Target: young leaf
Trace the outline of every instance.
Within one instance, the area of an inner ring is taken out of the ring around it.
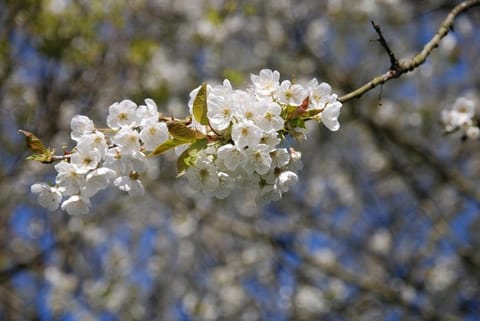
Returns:
[[[19,129],[18,132],[24,135],[25,137],[25,141],[27,145],[28,149],[37,154],[42,154],[44,153],[46,148],[45,147],[38,137],[36,136],[32,133],[28,131]]]
[[[177,177],[178,177],[184,174],[185,172],[191,165],[187,164],[186,161],[187,157],[189,157],[190,153],[189,149],[187,148],[186,150],[182,152],[178,158],[176,163],[177,169]]]
[[[46,148],[37,136],[32,133],[28,131],[22,130],[18,130],[18,132],[24,135],[28,150],[31,150],[34,154],[27,157],[27,160],[33,160],[38,161],[44,163],[50,163],[52,162],[54,150],[50,148]]]
[[[53,150],[49,148],[45,148],[44,152],[40,154],[38,153],[31,155],[26,158],[27,160],[31,160],[38,161],[44,163],[49,164],[53,162]]]
[[[193,103],[193,115],[196,121],[203,125],[208,125],[207,108],[207,84],[203,83],[196,96]]]
[[[305,123],[305,121],[301,118],[296,118],[289,121],[289,122],[293,129],[294,128],[300,128],[304,129],[306,128]]]
[[[298,117],[303,115],[307,110],[309,103],[309,96],[308,96],[302,101],[301,105],[297,106],[288,106],[287,109],[287,120],[294,119]]]
[[[311,109],[306,111],[302,114],[302,118],[309,118],[315,116],[323,111],[320,109]]]
[[[195,130],[187,126],[185,123],[176,121],[168,121],[167,124],[168,130],[170,134],[171,135],[176,139],[181,140],[185,142],[191,142],[196,139],[200,139],[206,137],[202,133]]]
[[[191,144],[178,158],[177,161],[177,176],[179,176],[183,175],[186,170],[191,166],[194,165],[194,160],[196,156],[197,153],[206,146],[208,142],[207,139],[200,139]]]
[[[296,106],[294,106],[288,105],[283,111],[282,117],[286,120],[291,120],[295,114],[296,111],[298,107]]]
[[[189,143],[189,141],[181,140],[174,138],[166,141],[155,148],[155,150],[150,153],[149,153],[147,157],[152,157],[158,155],[178,146]]]

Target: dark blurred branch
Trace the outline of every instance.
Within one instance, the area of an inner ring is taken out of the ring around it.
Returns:
[[[411,58],[400,62],[397,68],[391,67],[387,72],[374,78],[373,79],[357,89],[343,96],[338,98],[338,101],[344,103],[356,98],[360,97],[367,92],[380,85],[392,79],[397,78],[406,73],[412,71],[424,63],[427,58],[431,53],[439,44],[443,37],[445,37],[452,28],[455,18],[461,13],[469,9],[480,5],[480,0],[468,0],[461,3],[453,8],[441,24],[433,37],[423,48],[418,54]],[[390,54],[392,50],[387,50],[392,61],[393,53]],[[390,48],[382,44],[385,49]],[[376,27],[375,29],[380,36],[380,34]],[[384,37],[381,35],[380,41]]]
[[[367,117],[363,117],[362,119],[373,131],[380,132],[387,138],[403,149],[418,157],[423,161],[423,163],[431,167],[437,174],[440,179],[454,185],[459,192],[465,196],[471,198],[480,203],[480,192],[473,183],[468,180],[462,173],[448,166],[434,155],[428,148],[419,142],[413,143],[414,140],[404,133],[400,134],[389,126],[383,126],[372,120]]]
[[[341,264],[334,262],[323,263],[313,259],[307,252],[300,256],[305,265],[306,264],[325,273],[330,276],[337,278],[345,282],[357,287],[362,290],[371,294],[377,295],[385,301],[392,304],[402,306],[417,314],[420,314],[423,320],[436,321],[457,321],[461,319],[453,315],[444,313],[440,314],[433,308],[425,305],[421,306],[421,307],[407,301],[405,299],[400,292],[387,284],[378,281],[373,278],[361,275],[350,271],[344,268]]]
[[[59,244],[59,242],[54,242],[47,248],[38,253],[33,257],[29,260],[22,262],[17,263],[8,268],[4,269],[5,270],[0,270],[0,284],[7,282],[12,278],[18,274],[27,270],[34,269],[42,264],[45,259],[45,256],[55,249]]]
[[[389,140],[402,149],[411,153],[418,157],[427,165],[434,170],[442,181],[452,184],[461,193],[465,196],[470,197],[480,203],[480,192],[476,189],[475,185],[468,180],[459,172],[444,164],[423,146],[412,142],[412,140],[405,137],[405,133],[400,134],[390,127],[380,125],[367,116],[359,116],[360,113],[356,113],[369,128],[372,132],[377,142],[385,138]],[[428,215],[433,223],[432,234],[428,240],[427,245],[423,251],[419,251],[416,258],[419,259],[429,253],[428,249],[435,245],[444,235],[449,235],[452,242],[457,246],[457,253],[464,264],[474,275],[480,276],[480,262],[474,248],[459,242],[452,232],[448,223],[453,217],[451,215],[445,215],[442,211],[438,210],[435,216]],[[426,191],[420,190],[413,180],[414,175],[405,170],[405,167],[398,164],[393,168],[399,172],[411,189],[419,195],[423,199],[429,199],[434,202],[430,197]],[[389,157],[390,162],[394,165],[399,160],[394,157]],[[381,150],[388,152],[387,144],[383,144]],[[431,194],[435,194],[432,190]]]
[[[341,264],[335,261],[331,262],[322,262],[312,257],[311,254],[300,248],[296,247],[295,250],[299,260],[308,267],[345,282],[377,297],[391,304],[404,307],[413,313],[421,316],[423,320],[434,321],[459,321],[460,319],[453,315],[445,313],[440,314],[433,308],[429,306],[419,306],[407,301],[402,295],[400,291],[381,281],[377,281],[374,277],[369,276],[364,273],[356,273],[347,269]],[[282,249],[280,244],[276,241],[271,233],[259,231],[251,226],[236,219],[206,214],[202,218],[210,227],[229,234],[238,236],[244,239],[249,239],[257,241],[265,242],[279,249]],[[313,278],[301,269],[297,269],[297,273],[301,273],[302,278]]]

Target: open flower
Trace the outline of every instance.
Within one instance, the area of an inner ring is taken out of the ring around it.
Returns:
[[[155,118],[150,118],[148,121],[144,122],[144,126],[141,131],[139,136],[143,143],[146,150],[153,150],[159,145],[168,139],[169,135],[167,125],[163,122],[159,122]]]
[[[190,168],[185,174],[192,188],[199,191],[214,192],[218,188],[219,184],[219,180],[217,170],[213,163],[203,160],[198,160],[194,166]]]
[[[277,71],[273,71],[269,69],[262,69],[259,74],[260,75],[251,74],[250,78],[255,88],[255,92],[260,95],[267,96],[271,95],[276,91],[279,86],[280,73]]]
[[[302,104],[302,103],[308,95],[308,93],[303,86],[297,84],[293,84],[288,80],[284,80],[280,85],[275,94],[275,95],[279,102],[288,105],[298,106]]]
[[[72,195],[72,196],[63,202],[61,206],[62,210],[65,210],[68,214],[73,215],[83,215],[88,214],[91,206],[91,203],[89,199],[83,196],[79,195]]]
[[[340,102],[336,101],[335,102],[327,104],[325,108],[319,115],[320,115],[320,119],[325,126],[332,131],[336,131],[340,128],[340,124],[338,120],[338,119],[342,105]]]
[[[96,129],[93,122],[89,117],[81,115],[76,115],[72,118],[71,123],[71,138],[76,141],[77,141],[84,135],[94,133],[92,132]]]
[[[116,176],[116,172],[109,168],[105,167],[102,167],[90,172],[86,177],[85,185],[82,190],[82,195],[90,197],[97,193],[97,192],[106,188],[110,185],[112,181]]]
[[[36,183],[31,186],[31,192],[38,195],[38,201],[41,206],[48,209],[52,211],[58,208],[60,202],[62,197],[61,189],[57,187],[51,186],[45,183]]]
[[[76,172],[80,174],[85,174],[91,170],[97,168],[98,164],[101,159],[102,155],[100,151],[96,148],[90,149],[86,146],[82,148],[77,148],[77,150],[72,154],[71,159],[71,163],[77,166]]]
[[[110,128],[114,129],[118,129],[125,126],[132,127],[139,125],[137,114],[136,112],[137,108],[136,104],[130,100],[125,100],[112,104],[109,108],[109,112],[107,118],[107,124]]]
[[[256,146],[259,142],[262,134],[262,130],[251,121],[244,121],[233,125],[232,132],[231,136],[233,140],[238,148],[252,147]]]

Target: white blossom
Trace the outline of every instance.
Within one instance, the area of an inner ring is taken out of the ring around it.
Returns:
[[[213,129],[220,131],[224,130],[230,126],[232,119],[235,114],[235,97],[232,95],[223,97],[221,96],[214,96],[209,99],[208,104],[208,110],[207,115],[209,122]]]
[[[281,197],[281,192],[277,187],[276,185],[270,184],[266,184],[262,186],[261,186],[258,193],[256,195],[256,201],[260,203],[265,203],[279,200]]]
[[[95,132],[88,134],[83,135],[82,137],[78,139],[77,144],[77,149],[86,150],[91,150],[96,149],[99,154],[101,158],[103,158],[108,149],[108,145],[104,134],[99,131],[95,131]]]
[[[110,128],[114,129],[118,129],[125,126],[132,127],[138,125],[138,118],[136,113],[137,105],[130,100],[122,100],[121,102],[117,102],[113,104],[109,107],[109,112],[107,118],[107,124]]]
[[[298,178],[297,174],[291,171],[284,171],[279,174],[277,182],[278,186],[279,187],[281,191],[286,192],[293,186],[298,182]]]
[[[108,187],[116,176],[116,172],[109,168],[105,167],[101,167],[87,174],[85,184],[82,190],[82,195],[88,197],[92,196],[100,190],[102,190]]]
[[[465,134],[469,139],[477,139],[480,135],[480,128],[476,126],[471,126],[466,129]]]
[[[144,126],[141,131],[139,136],[143,143],[146,150],[153,150],[159,145],[166,141],[169,137],[167,125],[163,122],[159,122],[155,119],[151,118],[142,124]]]
[[[475,104],[473,100],[463,97],[459,97],[455,102],[452,109],[453,110],[470,118],[474,116],[475,112]]]
[[[323,110],[328,103],[336,102],[336,95],[331,93],[331,88],[329,84],[325,83],[318,84],[317,79],[313,79],[306,85],[310,92],[309,97],[309,108],[314,109],[318,109]]]
[[[193,189],[224,199],[240,184],[245,185],[254,192],[258,202],[277,200],[298,181],[298,171],[302,168],[301,153],[284,147],[289,136],[301,141],[305,139],[305,131],[302,125],[304,120],[310,119],[314,113],[303,114],[305,110],[318,110],[313,118],[323,123],[329,130],[336,131],[340,126],[338,119],[342,105],[328,84],[312,80],[304,86],[285,80],[280,83],[280,73],[264,68],[258,75],[251,74],[252,85],[246,90],[234,90],[227,79],[220,85],[206,86],[206,95],[208,124],[200,124],[193,115],[193,105],[201,87],[191,90],[188,104],[190,115],[184,123],[190,128],[185,130],[187,140],[175,148],[178,155],[194,144],[201,145],[200,150],[191,149],[184,174]],[[91,206],[89,198],[111,185],[133,196],[144,194],[144,188],[140,177],[146,177],[150,164],[144,152],[153,150],[170,138],[181,139],[170,135],[166,121],[159,114],[157,105],[150,99],[145,99],[145,104],[139,106],[127,99],[110,105],[106,121],[110,130],[96,129],[93,123],[87,116],[77,115],[71,121],[71,137],[77,144],[67,158],[54,166],[57,172],[56,186],[52,187],[42,183],[32,184],[31,191],[38,195],[39,203],[46,208],[55,209],[61,204],[61,208],[71,214],[87,214]],[[473,124],[474,106],[467,100],[458,99],[453,109],[443,114],[444,121],[454,127],[462,127],[468,137],[475,138],[479,136],[480,130]],[[197,131],[191,139],[189,129]],[[61,203],[63,195],[70,196]]]
[[[219,184],[219,180],[217,170],[214,164],[202,159],[199,159],[194,166],[188,169],[188,170],[185,174],[192,188],[199,191],[214,192],[218,188]]]
[[[95,130],[95,127],[93,122],[89,117],[81,115],[75,115],[72,119],[70,125],[72,131],[71,132],[71,138],[76,141],[78,141],[83,135],[90,134]]]
[[[61,189],[57,187],[51,186],[45,183],[36,183],[31,186],[31,192],[38,195],[38,201],[41,206],[48,209],[52,211],[58,208],[60,202],[62,197]]]
[[[129,153],[139,151],[141,146],[140,144],[138,131],[134,130],[129,127],[123,127],[112,139],[113,143],[121,147],[122,153]]]
[[[267,132],[271,131],[275,131],[281,130],[284,126],[284,121],[281,115],[282,110],[280,106],[276,103],[272,101],[261,100],[256,103],[259,110],[264,110],[263,115],[260,116],[256,122],[257,126],[263,130]]]
[[[283,148],[277,148],[270,152],[270,155],[272,159],[272,167],[277,168],[281,168],[287,166],[290,160],[290,156],[287,149]]]
[[[61,161],[54,166],[58,173],[56,179],[56,183],[63,188],[63,193],[67,195],[71,195],[80,193],[82,186],[84,185],[85,177],[84,175],[78,172],[78,165],[70,163],[66,161]]]
[[[247,160],[243,166],[248,173],[252,173],[254,171],[261,175],[265,174],[270,171],[271,167],[272,161],[270,154],[271,149],[269,145],[260,144],[253,148],[249,148],[247,151]]]
[[[281,139],[278,137],[278,133],[275,131],[270,131],[268,132],[263,132],[259,142],[261,144],[269,145],[272,149],[276,148],[277,145],[281,143]]]
[[[290,148],[290,159],[289,168],[295,171],[300,171],[303,167],[303,163],[301,160],[302,153],[292,148]]]
[[[442,110],[441,115],[441,119],[444,126],[446,132],[452,132],[458,130],[462,132],[465,137],[472,139],[477,139],[480,133],[478,128],[474,120],[476,110],[475,103],[473,100],[463,97],[459,97],[455,102],[452,109],[446,110]]]
[[[136,114],[138,117],[139,121],[139,125],[143,127],[147,122],[151,122],[152,120],[156,122],[158,122],[159,116],[158,108],[155,102],[151,99],[145,99],[145,105],[140,105],[136,110]]]
[[[259,75],[251,74],[250,78],[255,88],[256,93],[260,95],[267,96],[271,95],[279,86],[280,75],[278,71],[273,71],[269,69],[262,69],[259,73]]]
[[[336,131],[340,128],[340,124],[338,120],[338,116],[339,116],[342,105],[341,103],[336,101],[336,102],[327,105],[323,111],[319,114],[322,122],[328,129],[332,131]]]
[[[227,144],[218,148],[217,154],[218,160],[222,161],[225,167],[230,171],[235,171],[238,167],[240,165],[245,161],[246,157],[245,153],[232,144]]]
[[[293,84],[288,80],[281,81],[282,82],[277,90],[275,95],[279,102],[287,105],[300,106],[304,100],[308,97],[308,93],[304,87],[298,84]]]
[[[223,172],[219,172],[217,175],[218,179],[218,186],[215,190],[214,193],[215,197],[222,199],[228,197],[233,189],[235,188],[235,182],[233,178],[228,174]]]
[[[137,175],[130,175],[128,176],[123,176],[117,177],[114,181],[114,185],[120,190],[127,192],[131,196],[139,196],[144,194],[144,189],[143,185],[141,181],[135,177]]]
[[[248,146],[252,147],[256,146],[259,142],[262,134],[262,130],[258,127],[251,121],[244,121],[233,125],[232,130],[232,138],[238,148],[243,148]]]
[[[101,159],[101,154],[98,149],[94,148],[95,149],[90,149],[86,146],[82,148],[77,148],[75,152],[71,155],[71,163],[77,166],[76,172],[80,174],[85,174],[91,170],[95,169]]]
[[[88,214],[91,206],[91,203],[89,199],[83,196],[79,195],[73,195],[70,197],[62,203],[61,208],[71,215],[81,215]]]

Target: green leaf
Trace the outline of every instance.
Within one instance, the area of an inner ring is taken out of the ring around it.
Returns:
[[[285,107],[282,112],[282,118],[284,118],[286,120],[291,120],[294,115],[297,109],[297,106],[293,106],[289,105]]]
[[[291,120],[290,121],[289,123],[291,124],[292,128],[301,128],[306,129],[305,122],[302,118],[296,118]]]
[[[323,111],[320,109],[311,109],[309,110],[308,110],[303,113],[302,112],[302,117],[305,118],[309,118],[315,116]]]
[[[184,144],[188,144],[190,142],[188,141],[181,140],[174,138],[166,141],[158,146],[150,153],[149,153],[147,157],[152,157],[163,153],[171,149]]]
[[[197,153],[201,150],[206,146],[208,142],[207,139],[200,139],[191,144],[178,158],[177,161],[177,176],[179,176],[183,175],[186,170],[190,167],[194,165]]]
[[[24,135],[25,137],[25,141],[27,145],[28,149],[29,149],[33,152],[38,154],[42,154],[44,153],[46,149],[42,142],[41,142],[39,138],[32,133],[28,131],[19,129],[18,132]]]
[[[197,139],[201,139],[205,137],[206,136],[202,133],[198,131],[187,126],[184,122],[176,121],[169,121],[168,120],[167,125],[169,132],[169,134],[175,138],[176,139],[181,140],[187,142],[191,142]]]
[[[32,133],[28,131],[22,130],[21,129],[17,131],[24,135],[26,144],[28,149],[34,153],[26,158],[28,160],[33,160],[38,161],[44,163],[50,163],[52,162],[54,150],[50,148],[45,147],[38,137]]]
[[[304,115],[307,111],[307,110],[309,103],[309,96],[307,96],[302,102],[299,106],[294,106],[290,105],[285,108],[284,112],[285,116],[284,119],[288,120],[295,119],[299,117]]]
[[[208,125],[207,108],[207,84],[203,83],[196,96],[193,103],[193,115],[196,121],[203,125]]]
[[[52,163],[53,155],[53,150],[49,149],[46,149],[44,154],[35,154],[31,155],[26,158],[28,160],[32,160],[37,161],[48,164]]]

